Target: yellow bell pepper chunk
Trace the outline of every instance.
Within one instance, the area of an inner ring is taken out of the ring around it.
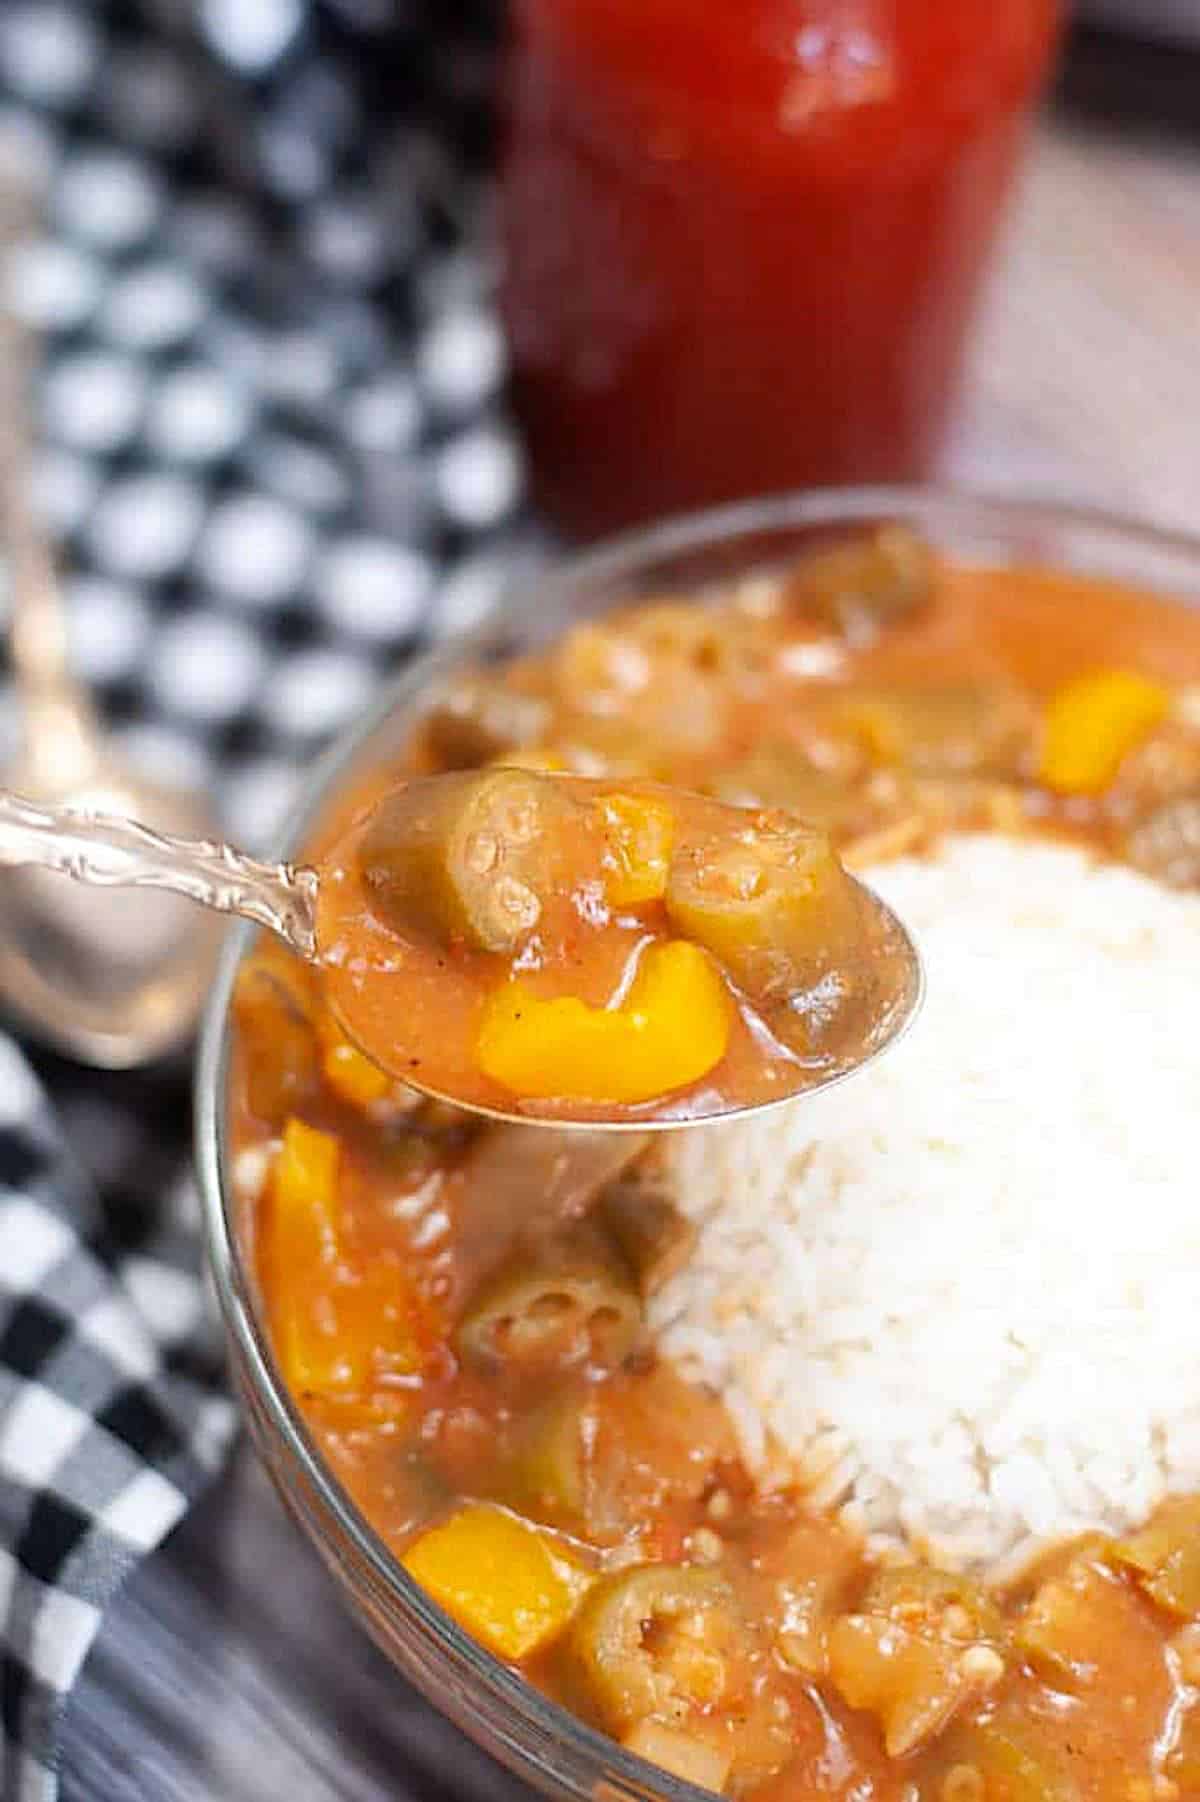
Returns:
[[[287,1292],[275,1318],[275,1339],[286,1379],[295,1393],[306,1396],[367,1398],[378,1374],[413,1374],[422,1363],[408,1313],[409,1299],[393,1272],[379,1271],[356,1276],[342,1269],[310,1283],[296,1282]]]
[[[294,1258],[330,1262],[338,1257],[337,1182],[340,1153],[338,1138],[310,1126],[297,1117],[290,1117],[285,1124],[280,1151],[274,1168],[271,1197],[273,1238]]]
[[[384,1097],[392,1086],[389,1077],[339,1032],[336,1026],[327,1017],[322,1020],[321,1035],[323,1046],[322,1070],[329,1087],[344,1100],[357,1107],[366,1107]]]
[[[449,1613],[496,1655],[511,1662],[524,1659],[563,1632],[594,1578],[547,1533],[497,1506],[473,1503],[422,1535],[405,1552],[402,1562],[417,1582]]]
[[[289,1390],[301,1397],[351,1395],[359,1393],[367,1384],[372,1372],[372,1348],[363,1342],[361,1335],[348,1336],[327,1293],[301,1289],[287,1296],[277,1311],[275,1322],[275,1345]]]
[[[486,1003],[476,1049],[480,1070],[520,1096],[625,1104],[651,1100],[701,1079],[724,1057],[732,1024],[733,1003],[723,978],[707,952],[683,939],[649,946],[623,1006],[594,1009],[575,996],[542,999],[518,979],[497,989]]]
[[[408,1374],[420,1368],[421,1353],[413,1327],[410,1299],[397,1269],[385,1263],[356,1268],[343,1243],[338,1214],[339,1141],[293,1116],[285,1126],[263,1223],[264,1273],[276,1351],[287,1383],[297,1395],[330,1397],[365,1396],[378,1372]]]
[[[607,902],[614,907],[634,906],[662,897],[665,892],[676,824],[670,807],[657,799],[618,793],[600,798],[598,804],[604,826],[608,853],[605,886]]]
[[[275,1280],[268,1285],[273,1294],[272,1319],[276,1348],[289,1386],[299,1394],[338,1386],[339,1354],[334,1318],[328,1306],[316,1306],[341,1254],[337,1215],[337,1185],[340,1151],[338,1140],[293,1116],[287,1120],[274,1170],[264,1226],[264,1256]]]
[[[1108,670],[1085,675],[1066,683],[1051,697],[1045,720],[1040,769],[1041,781],[1062,794],[1096,794],[1110,785],[1124,757],[1166,716],[1172,700],[1167,688],[1133,671]]]

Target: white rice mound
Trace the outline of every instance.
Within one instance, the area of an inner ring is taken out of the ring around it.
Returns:
[[[826,1093],[747,1122],[668,1136],[659,1143],[679,1205],[700,1227],[695,1257],[655,1300],[659,1345],[689,1374],[723,1391],[752,1471],[763,1486],[799,1480],[880,1546],[902,1542],[945,1563],[1002,1576],[1040,1544],[1093,1526],[1120,1531],[1141,1520],[1168,1490],[1200,1488],[1200,901],[1056,843],[973,835],[950,841],[935,858],[879,866],[870,879],[914,932],[926,963],[927,1001],[911,1032],[875,1065]]]

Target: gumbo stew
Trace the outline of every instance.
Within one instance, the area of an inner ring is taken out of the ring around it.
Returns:
[[[756,1491],[722,1402],[660,1359],[645,1324],[647,1301],[689,1258],[693,1231],[655,1180],[646,1133],[495,1125],[417,1096],[347,1042],[313,972],[266,942],[247,960],[238,983],[231,1125],[235,1168],[277,1364],[326,1459],[382,1539],[437,1602],[527,1680],[649,1760],[713,1790],[762,1802],[1175,1802],[1200,1795],[1200,1497],[1180,1496],[1125,1538],[1091,1535],[1055,1547],[1002,1584],[938,1568],[917,1547],[880,1557],[794,1490]],[[573,630],[546,651],[465,677],[436,701],[401,762],[349,796],[323,830],[324,845],[395,781],[457,770],[480,798],[557,771],[584,777],[641,848],[620,876],[631,909],[661,877],[657,783],[754,809],[793,809],[859,870],[962,829],[1065,835],[1177,887],[1200,887],[1200,616],[1138,592],[1036,569],[961,565],[937,556],[903,527],[824,544],[793,566],[700,595],[666,594]],[[456,891],[437,843],[391,872],[410,902],[489,946],[497,898]],[[676,926],[753,987],[760,977],[742,921],[685,886],[675,895]],[[381,841],[365,873],[387,868],[390,846]],[[536,1060],[551,1035],[510,1056]]]

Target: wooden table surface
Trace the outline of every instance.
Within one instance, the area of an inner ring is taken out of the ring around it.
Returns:
[[[972,351],[969,380],[947,462],[949,476],[966,484],[1011,487],[1110,506],[1160,523],[1200,532],[1200,129],[1195,143],[1127,141],[1091,127],[1054,123],[1036,144]]]
[[[71,1702],[63,1747],[62,1802],[366,1802],[367,1798],[487,1796],[513,1802],[528,1793],[461,1738],[401,1682],[342,1610],[328,1577],[292,1528],[244,1447],[229,1470],[163,1549],[138,1572],[108,1616]],[[1037,140],[973,351],[970,379],[946,468],[954,479],[1096,501],[1177,526],[1200,528],[1200,129],[1191,141],[1161,127],[1169,96],[1152,75],[1135,83],[1119,51],[1114,62],[1082,62],[1071,87],[1086,105],[1057,110]],[[1136,87],[1140,119],[1111,117],[1112,96]],[[1200,64],[1189,63],[1188,92],[1198,91]]]

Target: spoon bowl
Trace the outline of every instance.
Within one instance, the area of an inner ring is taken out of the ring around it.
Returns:
[[[872,892],[871,899],[882,922],[906,948],[906,979],[884,1021],[880,1023],[868,1049],[851,1062],[812,1078],[800,1091],[790,1091],[764,1101],[714,1105],[708,1112],[697,1106],[672,1113],[659,1108],[651,1115],[614,1115],[595,1108],[585,1114],[566,1114],[560,1105],[523,1102],[519,1109],[470,1097],[466,1099],[427,1080],[408,1084],[428,1098],[497,1124],[542,1126],[556,1133],[620,1133],[673,1132],[765,1114],[825,1092],[867,1069],[907,1035],[922,1009],[926,986],[924,965],[906,927],[893,910]],[[343,1031],[353,1040],[353,1022],[331,1007]]]
[[[27,865],[0,870],[0,995],[24,1028],[62,1052],[102,1069],[131,1068],[165,1054],[187,1037],[206,999],[220,939],[220,922],[166,892],[142,896],[134,906],[128,896],[98,895]],[[211,813],[198,796],[151,782],[111,762],[97,769],[91,781],[67,792],[58,802],[84,816],[137,817],[158,830],[191,838],[208,836],[215,830]]]

